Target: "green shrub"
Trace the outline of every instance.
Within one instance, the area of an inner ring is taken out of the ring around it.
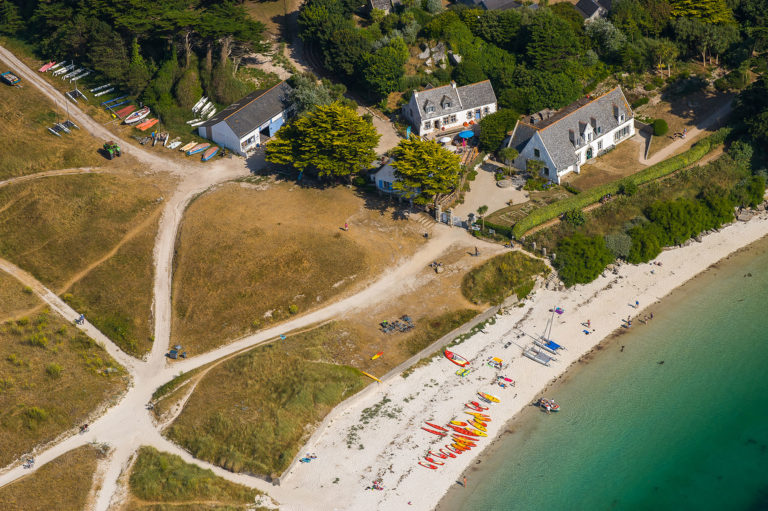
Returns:
[[[607,247],[616,258],[627,259],[631,250],[633,241],[631,237],[626,233],[620,232],[621,233],[610,234],[605,236],[605,242]]]
[[[49,413],[44,409],[38,407],[29,407],[24,410],[23,414],[25,425],[30,429],[36,429],[39,424],[44,422],[49,418]]]
[[[653,132],[654,136],[661,136],[665,135],[668,131],[668,125],[666,121],[662,119],[655,119],[652,124],[653,128]]]
[[[626,196],[632,196],[637,192],[638,188],[637,184],[630,180],[623,180],[619,183],[618,192]]]
[[[294,315],[298,313],[298,306],[295,304],[291,304],[290,306],[289,304],[288,310],[291,315]]]
[[[547,267],[542,261],[528,256],[521,252],[516,251],[507,253],[494,257],[465,275],[462,281],[462,292],[467,299],[476,304],[487,303],[495,305],[500,303],[513,293],[521,294],[530,289],[528,285],[533,283],[536,275],[547,273]]]
[[[557,256],[555,262],[560,278],[567,287],[580,283],[586,283],[590,282],[603,272],[606,266],[614,260],[612,253],[606,246],[605,241],[601,235],[589,238],[577,232],[572,236],[561,239],[557,246]]]
[[[54,378],[58,378],[61,376],[62,368],[59,364],[53,363],[51,363],[46,366],[46,372],[50,377]]]
[[[582,192],[575,196],[564,199],[534,210],[527,216],[515,224],[513,228],[513,236],[518,239],[531,229],[539,225],[559,216],[567,211],[577,208],[581,209],[600,200],[605,194],[614,194],[618,192],[619,182],[611,182]],[[687,151],[649,167],[624,179],[639,185],[649,182],[672,173],[697,161],[716,147],[723,143],[725,139],[731,132],[731,128],[722,128],[713,134],[697,142]]]
[[[631,104],[631,109],[635,109],[648,103],[650,99],[649,98],[644,96],[636,100]]]
[[[577,208],[569,211],[563,214],[563,221],[575,227],[578,227],[586,224],[586,218],[584,212],[580,209]]]

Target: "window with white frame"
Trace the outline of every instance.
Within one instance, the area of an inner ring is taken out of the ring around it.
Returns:
[[[450,121],[451,123],[455,123],[457,121],[457,117],[455,114],[450,116]]]
[[[425,121],[424,124],[424,129],[431,129],[432,125],[432,122],[430,121]]]
[[[598,151],[602,150],[603,144],[602,140],[599,140],[597,144],[597,149]]]
[[[534,149],[534,155],[536,158],[540,157],[540,150],[538,149]]]
[[[467,120],[471,120],[473,117],[472,111],[468,111],[466,115]]]
[[[449,116],[447,116],[442,119],[443,125],[448,124],[450,122],[450,118]]]
[[[490,112],[489,106],[488,108],[487,106],[483,108],[483,115],[488,115]]]
[[[620,123],[624,122],[624,114],[622,113],[620,113],[618,117],[618,122]]]
[[[618,141],[621,137],[621,133],[620,130],[617,130],[614,134],[614,141]]]

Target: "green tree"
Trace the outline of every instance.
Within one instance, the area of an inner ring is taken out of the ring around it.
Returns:
[[[478,206],[477,212],[479,216],[481,218],[482,226],[483,231],[484,229],[484,221],[485,215],[488,211],[488,209],[489,209],[487,205],[483,205],[479,207]]]
[[[737,100],[737,105],[738,117],[743,120],[751,137],[765,147],[768,146],[768,75],[763,75],[740,93]]]
[[[632,242],[627,258],[627,261],[633,264],[638,264],[650,261],[660,254],[664,244],[660,240],[660,230],[658,226],[652,223],[646,223],[632,228],[628,233],[631,238]]]
[[[527,37],[526,55],[530,64],[540,71],[550,71],[562,69],[568,59],[577,56],[581,49],[579,42],[568,23],[545,10],[540,10],[526,27]]]
[[[300,172],[312,171],[321,177],[336,177],[347,176],[351,178],[353,174],[369,168],[376,156],[375,150],[380,137],[371,123],[360,117],[354,110],[337,102],[329,105],[321,105],[279,130],[274,138],[266,147],[266,157],[269,162],[292,166]]]
[[[395,170],[396,181],[392,187],[401,192],[404,197],[411,199],[417,204],[426,204],[433,202],[436,206],[441,196],[452,191],[457,185],[461,168],[459,156],[446,150],[434,140],[426,140],[412,135],[411,139],[401,141],[392,151],[394,161],[392,165]]]
[[[629,179],[620,182],[618,190],[619,193],[629,197],[637,193],[638,188],[637,184],[633,181]]]
[[[132,53],[126,76],[126,86],[131,94],[137,95],[144,90],[148,83],[151,75],[150,71],[144,59],[141,55],[138,40],[134,38],[132,46]]]
[[[503,147],[498,153],[500,158],[505,162],[512,162],[518,158],[519,153],[516,149],[509,147]]]
[[[479,123],[479,129],[478,142],[481,149],[489,152],[499,150],[500,146],[510,130],[514,128],[516,122],[519,117],[518,113],[510,109],[501,109],[482,118]]]
[[[25,27],[24,21],[21,17],[18,6],[9,0],[0,0],[0,34],[11,35],[19,34]]]
[[[586,217],[584,213],[581,209],[577,208],[566,212],[563,215],[563,221],[568,224],[574,227],[578,227],[582,226],[586,224]]]
[[[653,136],[661,136],[665,135],[668,131],[668,126],[667,122],[663,119],[655,119],[653,122]]]
[[[733,13],[728,7],[725,0],[670,0],[671,8],[671,13],[674,17],[695,18],[700,19],[707,23],[729,23],[733,22]]]
[[[676,45],[667,39],[662,39],[656,40],[651,44],[651,50],[658,67],[661,69],[664,64],[666,64],[668,71],[668,77],[671,77],[671,63],[677,58],[679,51]]]
[[[586,34],[592,42],[594,47],[599,55],[613,58],[618,55],[620,51],[626,43],[626,36],[615,26],[609,21],[605,19],[597,19],[587,24],[585,28]]]
[[[564,284],[569,287],[575,284],[582,284],[589,283],[602,273],[607,265],[614,260],[613,255],[607,247],[603,236],[587,237],[579,233],[561,239],[557,246],[557,256],[554,263]]]
[[[399,88],[400,80],[403,76],[405,71],[404,66],[408,58],[408,49],[402,38],[395,38],[388,45],[378,49],[375,53],[367,55],[364,60],[363,80],[368,90],[378,97],[383,97]]]
[[[94,70],[100,73],[105,77],[110,80],[118,82],[122,82],[127,72],[129,63],[127,50],[122,37],[105,22],[100,20],[96,20],[93,25],[90,41],[90,49],[88,52],[90,63]]]
[[[456,66],[453,71],[453,77],[457,84],[461,86],[478,82],[485,80],[487,78],[479,64],[477,62],[470,60],[464,60]]]

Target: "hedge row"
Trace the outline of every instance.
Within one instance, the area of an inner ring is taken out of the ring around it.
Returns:
[[[512,227],[510,226],[496,224],[489,222],[486,220],[484,224],[486,230],[493,229],[497,233],[512,238]]]
[[[607,194],[616,194],[622,181],[630,181],[640,185],[667,175],[686,167],[699,160],[712,150],[722,144],[732,129],[725,127],[696,143],[687,151],[678,155],[651,166],[621,180],[605,184],[535,210],[514,225],[512,229],[513,236],[518,239],[531,229],[557,217],[570,210],[583,208],[598,201]]]

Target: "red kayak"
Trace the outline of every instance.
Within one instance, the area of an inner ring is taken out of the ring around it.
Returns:
[[[478,435],[474,433],[467,429],[461,427],[449,425],[452,429],[458,433],[460,433],[465,435],[474,436],[476,437],[480,435]]]
[[[430,463],[437,465],[444,465],[444,462],[439,462],[429,457],[425,457],[425,460]]]
[[[481,409],[482,410],[487,410],[490,408],[488,407],[482,406],[479,402],[475,401],[471,401],[470,403],[476,407]]]
[[[422,429],[433,434],[440,436],[446,436],[446,433],[436,431],[426,428],[422,427],[421,429]]]
[[[474,442],[478,440],[479,439],[475,437],[471,437],[464,435],[456,433],[453,433],[452,436],[455,439],[462,440],[460,441],[465,441]]]
[[[435,457],[442,459],[446,459],[450,456],[444,454],[441,452],[435,452],[430,450],[427,454],[430,456]]]
[[[444,353],[445,357],[452,362],[460,367],[464,367],[468,365],[469,361],[463,357],[457,354],[446,349]]]
[[[424,463],[420,461],[418,464],[426,468],[432,469],[435,470],[438,468],[436,465],[428,464],[424,464]]]
[[[448,430],[447,429],[435,424],[428,422],[425,421],[425,424],[437,430],[448,432]]]
[[[447,458],[454,458],[456,457],[453,453],[449,452],[445,453],[443,449],[439,449],[439,453]]]
[[[456,454],[461,454],[465,451],[462,449],[458,449],[460,448],[455,447],[455,444],[450,444],[452,445],[446,445],[446,450]]]

